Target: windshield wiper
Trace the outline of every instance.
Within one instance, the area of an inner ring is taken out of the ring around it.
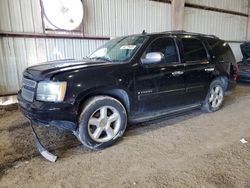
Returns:
[[[112,62],[113,61],[106,57],[94,57],[92,58],[88,58],[90,59],[103,60],[108,62]]]

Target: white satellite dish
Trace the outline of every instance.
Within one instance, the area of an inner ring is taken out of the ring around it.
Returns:
[[[82,0],[42,0],[43,7],[44,13],[44,17],[45,25],[52,29],[57,30],[55,29],[68,30],[73,30],[79,27],[82,22],[83,18],[83,5],[81,1]]]

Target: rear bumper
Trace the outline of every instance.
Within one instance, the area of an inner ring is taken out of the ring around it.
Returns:
[[[74,106],[68,103],[52,103],[35,101],[31,103],[22,98],[19,91],[18,96],[19,107],[22,113],[29,119],[36,124],[42,125],[45,126],[52,126],[56,127],[60,129],[64,129],[72,131],[76,131],[77,114],[77,110],[75,110]]]

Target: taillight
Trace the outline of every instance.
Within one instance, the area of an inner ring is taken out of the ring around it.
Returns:
[[[237,63],[233,65],[233,77],[236,82],[238,78],[238,64]]]

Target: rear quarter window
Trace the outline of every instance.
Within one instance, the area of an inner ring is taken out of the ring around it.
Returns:
[[[226,42],[216,39],[208,38],[210,39],[207,39],[208,44],[211,50],[213,58],[217,61],[232,62],[232,63],[236,62],[235,57],[230,47]]]

